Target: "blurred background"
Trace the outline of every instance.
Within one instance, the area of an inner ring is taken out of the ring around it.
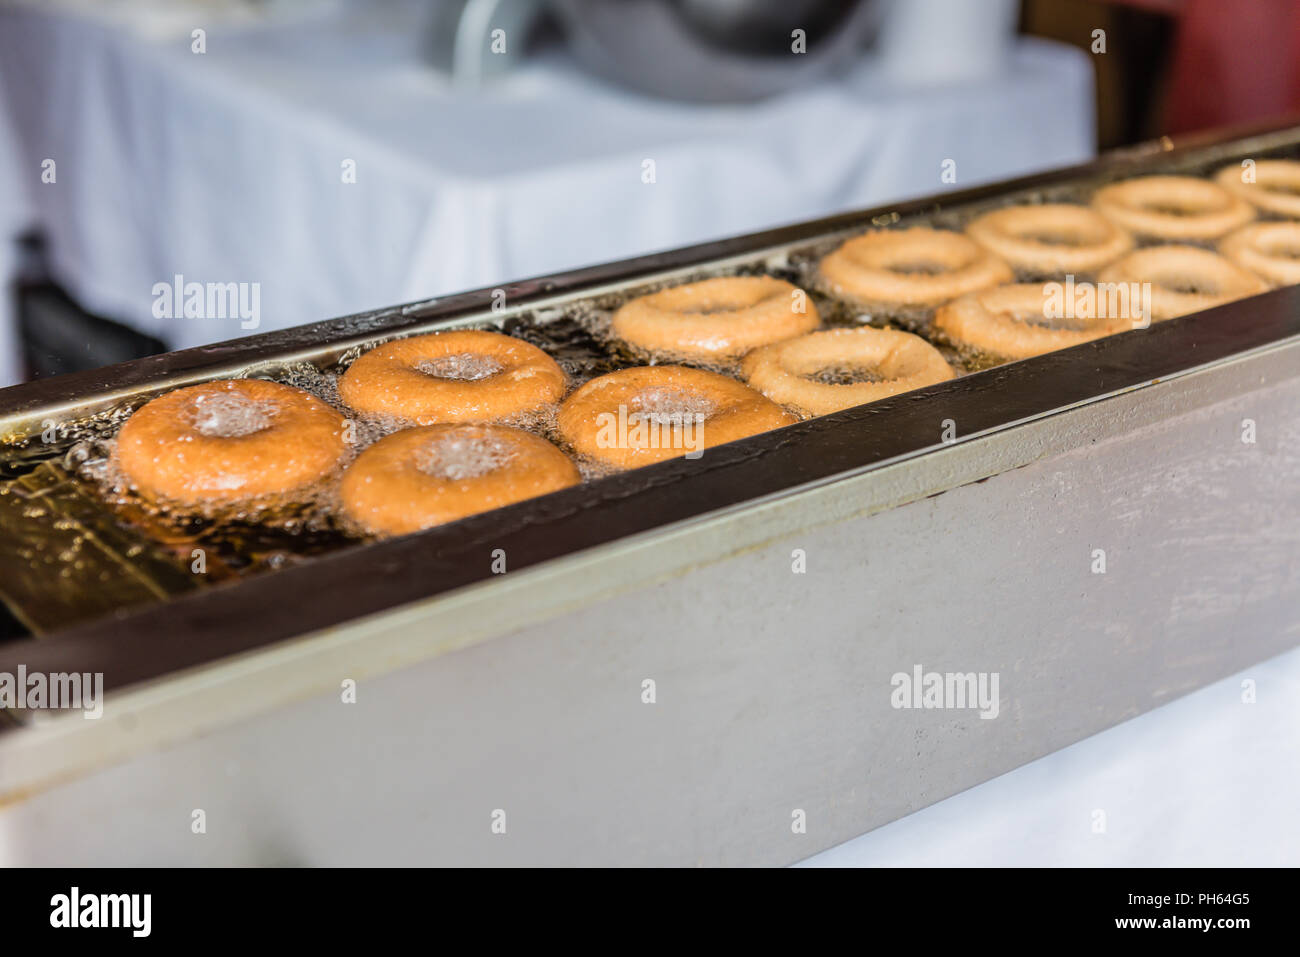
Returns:
[[[1088,160],[1098,151],[1158,135],[1286,116],[1300,105],[1300,6],[1293,0],[856,0],[0,0],[0,385],[485,286]],[[194,282],[256,288],[256,309],[234,316],[190,315],[163,303],[161,291]]]

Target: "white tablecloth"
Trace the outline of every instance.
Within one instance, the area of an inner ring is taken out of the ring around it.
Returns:
[[[980,83],[912,90],[892,87],[869,57],[846,79],[752,106],[696,106],[652,100],[594,81],[555,52],[482,93],[455,92],[422,60],[424,3],[390,2],[287,5],[261,17],[131,18],[139,3],[119,2],[86,14],[77,3],[0,9],[0,79],[17,88],[11,106],[25,170],[56,157],[59,184],[32,190],[57,277],[86,308],[127,322],[179,347],[248,334],[235,319],[160,319],[153,316],[153,286],[181,274],[187,281],[260,283],[262,331],[657,250],[943,189],[941,165],[955,160],[958,187],[1088,158],[1092,153],[1092,70],[1085,54],[1067,47],[1026,40],[999,77]],[[206,28],[206,54],[191,53],[191,28]],[[342,183],[342,163],[355,161],[356,183]],[[643,183],[644,161],[653,160],[655,183]]]

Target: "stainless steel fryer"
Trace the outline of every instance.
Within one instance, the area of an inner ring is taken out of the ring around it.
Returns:
[[[1300,289],[1290,288],[1052,354],[971,373],[947,383],[618,476],[398,540],[341,546],[289,567],[110,609],[93,619],[0,643],[0,672],[102,672],[109,692],[104,717],[10,711],[0,737],[0,861],[7,863],[782,863],[796,860],[973,785],[1300,643]],[[384,336],[525,317],[541,322],[585,302],[672,280],[739,269],[782,269],[866,226],[922,217],[938,222],[1007,198],[1073,195],[1097,182],[1155,170],[1210,169],[1244,157],[1298,153],[1300,127],[1137,148],[1074,169],[507,286],[505,311],[483,290],[2,390],[0,429],[14,447],[52,421],[85,419],[201,379],[328,363]],[[915,669],[1000,676],[999,712],[894,707],[892,679]]]

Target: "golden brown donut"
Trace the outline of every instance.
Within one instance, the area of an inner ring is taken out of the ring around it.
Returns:
[[[1016,269],[1040,275],[1094,272],[1133,248],[1133,237],[1126,231],[1088,207],[1071,204],[1017,205],[995,210],[975,218],[966,228],[967,234]]]
[[[1110,302],[1107,296],[1094,296],[1090,302],[1076,295],[1074,307],[1065,306],[1063,295],[1055,302],[1046,287],[1060,283],[1013,284],[969,294],[938,308],[932,327],[954,343],[1006,359],[1027,358],[1146,325],[1139,302],[1128,304],[1133,315],[1110,315]],[[1083,284],[1095,291],[1093,284]]]
[[[361,453],[344,474],[340,484],[341,505],[347,518],[374,535],[402,535],[552,492],[577,484],[581,478],[575,465],[561,451],[541,437],[512,427],[486,424],[441,424],[402,430],[380,439]]]
[[[897,230],[877,230],[848,240],[820,262],[819,273],[835,295],[870,304],[917,306],[933,306],[965,293],[1011,281],[1014,275],[1008,265],[962,234],[922,227]]]
[[[223,504],[294,493],[320,482],[338,466],[347,449],[344,418],[326,403],[299,389],[259,378],[214,381],[174,390],[148,402],[128,419],[117,436],[116,461],[132,486],[145,497],[183,505]]]
[[[1247,182],[1242,178],[1246,170],[1239,165],[1230,165],[1219,171],[1215,180],[1223,187],[1263,211],[1280,216],[1300,219],[1300,161],[1262,159],[1255,162],[1253,169],[1253,182]]]
[[[1197,247],[1178,245],[1168,245],[1138,249],[1101,272],[1098,282],[1151,283],[1151,320],[1161,321],[1196,312],[1230,301],[1258,294],[1267,290],[1266,284],[1256,276],[1217,254]]]
[[[770,276],[714,278],[665,289],[630,301],[616,311],[610,326],[614,335],[638,349],[682,360],[705,361],[728,361],[738,358],[750,349],[815,329],[820,321],[816,308],[804,291],[787,282]]]
[[[741,370],[749,384],[772,400],[812,415],[824,415],[953,378],[955,373],[937,349],[918,336],[897,330],[862,327],[821,331],[761,348],[744,357]],[[827,370],[869,372],[881,380],[839,384],[815,381],[810,377]]]
[[[1280,286],[1300,284],[1300,222],[1268,222],[1248,225],[1224,238],[1219,247],[1223,255],[1240,266],[1260,276],[1272,284]]]
[[[680,456],[697,457],[704,449],[797,422],[796,418],[755,391],[723,375],[680,366],[634,367],[595,378],[576,390],[560,407],[556,423],[565,441],[578,453],[620,468],[632,468]]]
[[[1216,239],[1256,218],[1252,205],[1212,182],[1187,176],[1154,175],[1127,180],[1101,188],[1093,197],[1093,207],[1103,215],[1132,232],[1147,237],[1166,240],[1200,241]]]
[[[479,330],[452,330],[393,341],[364,353],[348,369],[339,381],[340,398],[351,408],[361,413],[390,416],[424,425],[445,422],[487,422],[535,412],[557,401],[565,390],[565,375],[555,361],[534,345],[503,334]]]

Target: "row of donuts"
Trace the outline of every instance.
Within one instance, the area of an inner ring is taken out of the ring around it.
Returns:
[[[796,417],[748,387],[724,375],[683,366],[634,367],[591,380],[560,402],[569,384],[561,367],[541,349],[517,338],[482,330],[451,330],[390,342],[362,354],[339,379],[339,397],[354,413],[403,426],[352,455],[356,424],[328,403],[302,389],[263,379],[217,380],[174,390],[145,403],[120,428],[113,452],[116,469],[133,491],[173,512],[202,514],[241,504],[285,504],[309,500],[337,475],[337,502],[348,524],[372,535],[405,534],[578,484],[582,476],[574,459],[544,437],[511,424],[551,412],[562,441],[575,455],[615,468],[631,468],[790,424]]]
[[[350,463],[349,419],[325,402],[295,387],[258,379],[221,380],[175,390],[149,402],[130,417],[119,431],[114,453],[118,469],[135,491],[176,511],[303,495],[342,469],[338,501],[347,520],[373,534],[401,534],[563,488],[581,480],[575,462],[544,438],[510,424],[552,414],[557,438],[574,456],[619,470],[689,454],[798,421],[792,410],[818,415],[953,376],[953,371],[935,348],[906,332],[866,328],[809,332],[821,324],[816,307],[803,291],[778,278],[760,276],[716,278],[654,292],[627,302],[614,317],[611,329],[629,345],[687,362],[740,365],[749,386],[727,375],[682,364],[636,366],[596,377],[567,395],[568,378],[553,357],[521,339],[485,330],[451,330],[396,340],[362,353],[337,380],[340,402],[363,418],[400,423],[404,428],[365,447]],[[883,382],[818,383],[804,377],[836,363],[878,368]]]
[[[120,429],[115,454],[120,470],[139,493],[176,509],[297,495],[319,486],[346,464],[339,486],[341,508],[353,523],[374,534],[403,534],[576,484],[581,476],[572,459],[545,438],[504,423],[553,408],[559,440],[574,454],[618,468],[632,468],[789,424],[801,415],[825,414],[951,378],[956,373],[933,345],[905,331],[868,327],[825,329],[807,292],[772,276],[713,278],[661,290],[626,302],[611,318],[611,335],[636,349],[683,364],[632,367],[592,379],[567,396],[566,374],[547,353],[519,339],[481,330],[455,330],[388,342],[358,357],[338,382],[341,400],[359,414],[394,418],[409,426],[366,447],[350,464],[350,422],[330,405],[302,390],[266,380],[224,380],[176,390],[146,404]],[[834,296],[861,305],[937,308],[932,326],[950,341],[1010,359],[1037,354],[1128,328],[1128,317],[1102,313],[1067,324],[1042,322],[1042,286],[1011,283],[1015,273],[1099,272],[1100,277],[1138,275],[1194,302],[1162,301],[1157,319],[1264,289],[1262,279],[1205,249],[1189,246],[1136,248],[1132,234],[1204,240],[1255,218],[1223,171],[1215,184],[1185,177],[1148,177],[1103,188],[1089,207],[1056,204],[1005,208],[978,217],[963,234],[923,228],[875,231],[850,239],[820,262],[817,282]],[[1245,194],[1269,214],[1300,213],[1300,163],[1261,161]],[[1243,228],[1283,230],[1268,239],[1232,233],[1221,247],[1228,255],[1286,259],[1297,223],[1261,223]],[[826,370],[854,370],[863,381],[826,381]],[[733,368],[746,383],[689,364]],[[1138,260],[1158,253],[1167,260]]]
[[[575,456],[618,469],[633,468],[794,423],[798,418],[773,400],[728,376],[684,365],[635,366],[592,379],[564,397],[570,383],[558,363],[541,349],[518,338],[483,330],[450,330],[392,341],[361,354],[337,381],[340,402],[357,415],[404,426],[352,456],[350,421],[329,404],[299,388],[261,379],[218,380],[169,392],[138,409],[119,430],[113,457],[133,491],[180,513],[246,502],[303,500],[341,470],[337,499],[346,520],[372,534],[403,534],[576,484],[581,475],[573,460],[545,438],[510,424],[552,413],[559,439]],[[768,276],[707,279],[633,299],[617,313],[613,326],[630,344],[688,361],[737,360],[755,347],[798,342],[805,352],[815,337],[791,338],[820,325],[815,305],[791,284]],[[905,339],[947,378],[953,374],[934,347],[904,333],[865,329],[820,333],[874,342],[878,355],[857,357],[900,367],[908,358]],[[816,386],[752,360],[747,374],[779,396],[782,377],[811,389]],[[820,387],[846,393],[835,398],[836,408],[862,403],[881,393],[882,386]],[[817,367],[852,351],[828,341],[806,360]],[[783,399],[798,407],[797,390]],[[802,405],[826,412],[813,398]]]
[[[1300,161],[1264,160],[1221,170],[1213,182],[1186,176],[1146,176],[1098,189],[1090,206],[1062,203],[1010,206],[976,216],[961,233],[925,227],[875,230],[846,240],[818,263],[812,287],[868,312],[931,311],[929,329],[943,342],[1002,360],[1026,358],[1265,291],[1269,286],[1300,282],[1300,222],[1254,222],[1257,207],[1269,215],[1300,214]],[[740,376],[772,400],[803,414],[825,414],[945,380],[955,374],[941,354],[922,338],[895,329],[867,327],[818,331],[819,316],[803,290],[767,276],[708,280],[663,290],[625,304],[612,316],[613,337],[649,353],[685,362],[724,365],[737,362]],[[1042,282],[1014,281],[1030,277],[1096,277],[1097,284],[1146,285],[1150,302],[1098,294],[1050,309]],[[870,372],[877,382],[817,382],[818,373],[835,366]],[[1206,242],[1216,239],[1222,255],[1192,244],[1138,245],[1163,240]]]
[[[332,406],[304,390],[262,378],[213,381],[178,389],[151,400],[130,416],[119,431],[113,453],[117,469],[133,491],[176,515],[211,514],[239,505],[252,513],[312,501],[337,476],[339,505],[348,524],[371,534],[401,534],[577,484],[580,475],[571,460],[545,439],[524,430],[493,424],[440,424],[402,429],[378,440],[351,458],[356,435],[355,424]]]
[[[1112,184],[1096,191],[1089,206],[1062,203],[1010,206],[979,215],[960,233],[928,229],[881,230],[850,240],[819,265],[818,280],[829,294],[867,308],[923,308],[933,310],[929,327],[940,340],[1001,359],[1025,358],[1144,324],[1176,317],[1265,291],[1271,287],[1300,283],[1300,222],[1256,221],[1257,215],[1300,217],[1300,161],[1262,160],[1222,169],[1212,182],[1187,176],[1147,176]],[[1092,292],[1095,296],[1062,316],[1044,312],[1048,301],[1040,279],[1081,278],[1077,293]],[[1096,296],[1097,287],[1145,286],[1150,296],[1141,316],[1130,301]]]

